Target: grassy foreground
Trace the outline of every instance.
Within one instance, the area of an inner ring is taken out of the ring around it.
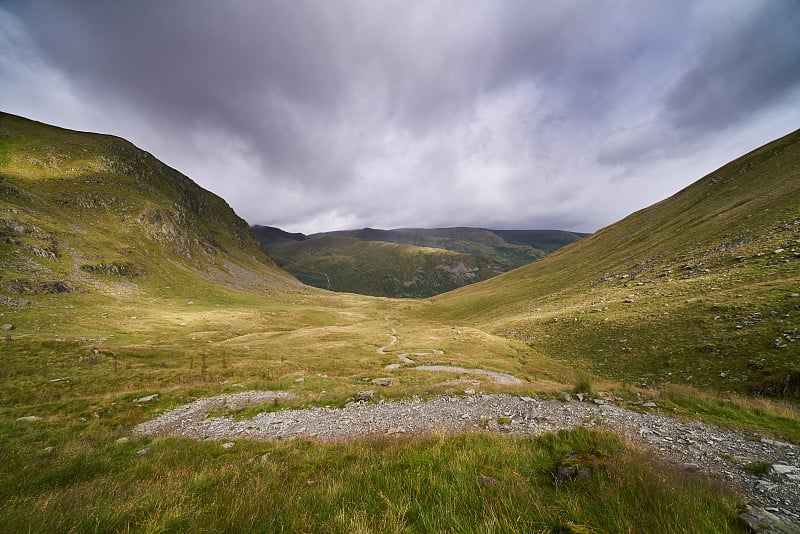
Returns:
[[[220,443],[173,439],[135,439],[119,444],[115,432],[99,421],[54,424],[12,422],[3,424],[2,433],[8,447],[2,471],[0,530],[7,532],[191,531],[214,532],[577,532],[742,532],[735,517],[740,498],[723,488],[658,463],[611,434],[581,430],[529,439],[480,434],[401,440],[376,440],[330,445],[309,442],[267,443],[240,441],[227,450]],[[600,458],[590,479],[557,485],[553,474],[561,456],[576,451]],[[45,443],[59,443],[50,453],[40,450]],[[479,474],[493,479],[482,485]]]
[[[36,304],[8,315],[18,327],[0,340],[0,359],[5,377],[0,382],[0,440],[5,456],[0,468],[0,532],[197,531],[338,532],[570,532],[654,532],[740,532],[735,513],[742,498],[701,478],[674,470],[610,434],[576,431],[530,439],[488,435],[372,440],[333,445],[305,442],[268,443],[242,440],[229,450],[218,442],[130,437],[130,428],[164,411],[197,398],[252,389],[291,390],[305,403],[338,405],[355,392],[372,387],[363,381],[380,375],[398,378],[398,385],[376,391],[381,399],[459,390],[449,382],[458,375],[382,369],[400,353],[440,348],[445,353],[415,356],[419,362],[484,367],[525,377],[529,383],[516,389],[521,394],[553,395],[582,379],[584,388],[601,388],[626,397],[637,392],[656,396],[660,406],[673,413],[799,441],[800,416],[794,405],[682,388],[647,391],[575,373],[574,369],[536,355],[520,342],[467,327],[416,321],[420,304],[310,291],[274,292],[269,298],[195,285],[192,305],[177,297],[119,300],[72,294],[39,297]],[[600,451],[601,465],[591,479],[558,487],[552,473],[564,453]],[[159,401],[138,406],[133,399],[158,392]],[[510,390],[482,379],[477,388],[487,391]],[[379,355],[377,348],[388,344],[390,328],[397,333],[398,341]],[[498,479],[497,485],[480,485],[478,474]],[[29,415],[42,420],[18,420]]]

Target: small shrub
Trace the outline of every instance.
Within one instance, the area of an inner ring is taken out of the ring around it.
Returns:
[[[593,389],[591,376],[587,373],[579,372],[576,379],[576,383],[573,389],[573,393],[584,393],[588,394],[592,393]]]
[[[742,466],[745,470],[757,476],[762,477],[766,476],[769,468],[772,464],[769,462],[761,462],[757,463],[753,463]]]

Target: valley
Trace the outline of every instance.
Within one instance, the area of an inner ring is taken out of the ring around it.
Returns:
[[[386,230],[368,229],[330,232],[309,235],[285,232],[273,227],[253,226],[252,230],[266,251],[281,266],[307,284],[325,289],[388,297],[405,298],[428,297],[483,280],[539,259],[563,246],[588,235],[557,230],[516,230],[502,231],[473,228],[406,229]]]
[[[547,248],[535,262],[428,299],[391,298],[325,290],[305,285],[280,268],[227,203],[124,139],[61,129],[0,113],[0,435],[6,456],[0,467],[0,531],[189,530],[198,525],[209,531],[386,531],[597,532],[747,532],[739,517],[746,503],[800,525],[798,503],[782,496],[795,489],[800,433],[800,207],[800,132],[795,132],[739,158],[669,198],[556,250]],[[295,240],[305,247],[347,246],[362,263],[371,258],[377,275],[406,259],[428,273],[448,257],[470,269],[469,251],[432,249],[430,241],[390,243],[344,235]],[[214,435],[134,431],[182,406],[201,406],[194,416],[205,425],[228,425],[236,431]],[[687,469],[693,447],[665,443],[687,429],[720,439],[730,450],[699,443],[704,468]],[[302,419],[310,414],[349,430],[348,440],[331,442]],[[448,407],[417,428],[401,411],[427,402]],[[558,467],[572,453],[594,474],[557,482]],[[251,419],[287,421],[285,433],[259,435]],[[520,235],[496,236],[509,247],[535,248]],[[242,405],[207,400],[263,392]],[[680,429],[662,436],[639,430],[663,424]],[[374,431],[359,431],[355,411],[371,419]]]

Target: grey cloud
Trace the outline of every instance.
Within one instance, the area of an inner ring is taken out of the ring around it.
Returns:
[[[760,13],[731,34],[713,18],[698,16],[695,1],[618,0],[530,2],[526,0],[478,0],[467,4],[451,0],[423,2],[355,0],[237,1],[108,2],[99,0],[11,2],[0,8],[0,20],[13,18],[16,29],[7,50],[0,50],[0,77],[8,77],[12,90],[0,97],[0,105],[32,108],[21,88],[45,77],[37,72],[22,75],[25,64],[38,64],[43,72],[58,73],[62,95],[41,90],[39,108],[57,116],[80,117],[72,124],[130,137],[224,198],[251,223],[276,224],[305,231],[335,229],[310,225],[428,226],[432,225],[557,226],[590,231],[624,214],[620,188],[630,181],[653,179],[641,169],[650,161],[685,157],[690,148],[681,132],[701,126],[699,136],[713,131],[731,109],[774,109],[796,80],[796,48],[776,55],[775,48],[796,47],[797,41],[788,31],[794,14],[789,3],[743,2]],[[711,105],[715,78],[741,82]],[[780,30],[749,49],[743,41],[776,28]],[[670,178],[676,190],[698,176]],[[764,80],[750,79],[771,65]],[[747,114],[741,114],[740,127],[747,129]]]
[[[794,0],[772,0],[757,3],[756,11],[730,29],[723,20],[719,27],[710,29],[708,38],[697,51],[693,61],[666,98],[667,116],[678,129],[704,133],[738,123],[778,100],[800,84],[800,4]]]

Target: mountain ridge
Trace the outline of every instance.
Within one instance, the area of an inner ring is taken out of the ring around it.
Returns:
[[[277,260],[279,264],[305,283],[326,289],[353,292],[376,296],[424,298],[484,279],[542,258],[549,252],[586,235],[558,230],[531,230],[497,231],[482,228],[460,227],[423,229],[409,228],[386,230],[368,228],[310,234],[289,233],[277,228],[257,225],[250,227],[268,254]],[[500,233],[505,232],[515,243],[508,243]]]
[[[283,283],[290,280],[263,251],[246,224],[223,199],[205,190],[176,170],[160,162],[149,153],[118,137],[57,128],[2,112],[0,120],[0,189],[3,193],[0,203],[0,254],[15,261],[7,261],[0,271],[0,288],[8,292],[29,293],[61,281],[61,288],[86,285],[98,288],[114,285],[131,289],[174,269],[227,285]],[[234,270],[251,278],[246,283]]]

